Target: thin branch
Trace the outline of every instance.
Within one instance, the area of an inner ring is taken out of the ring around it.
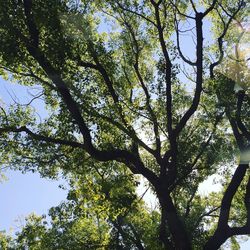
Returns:
[[[191,204],[193,200],[198,189],[198,186],[196,187],[195,188],[188,201],[187,202],[185,214],[185,217],[188,217],[190,213],[190,210]]]
[[[28,103],[24,104],[19,104],[22,106],[28,106],[34,101],[37,99],[38,99],[45,94],[44,93],[43,90],[40,94],[32,98]]]
[[[196,64],[196,63],[191,61],[184,56],[180,47],[180,42],[179,31],[178,22],[176,18],[176,15],[175,18],[175,28],[177,40],[177,47],[179,54],[183,61],[189,64],[190,65],[195,66]]]
[[[199,217],[196,222],[194,228],[198,228],[199,225],[203,218],[208,216],[212,216],[212,212],[213,213],[220,209],[221,207],[222,206],[217,206],[219,207],[216,207],[212,209],[207,212],[204,213],[200,216]]]
[[[87,103],[84,108],[83,106],[83,109],[87,114],[92,115],[95,117],[102,119],[108,122],[116,127],[122,131],[130,137],[135,140],[136,143],[145,149],[145,150],[154,155],[155,153],[155,151],[148,146],[143,141],[138,138],[136,134],[133,133],[126,128],[121,124],[114,119],[114,118],[103,115],[99,112],[98,112],[93,109],[89,110],[87,107]]]
[[[90,63],[88,62],[84,62],[80,60],[79,61],[81,66],[88,68],[91,68],[97,70],[102,76],[110,94],[113,100],[113,101],[117,106],[119,113],[119,115],[123,123],[127,127],[128,127],[132,134],[136,135],[136,133],[133,127],[129,124],[127,122],[124,116],[124,113],[120,104],[118,95],[115,90],[113,86],[113,83],[111,79],[108,74],[108,73],[104,67],[100,62],[98,56],[95,51],[93,45],[94,44],[89,43],[88,46],[94,61],[95,61],[95,64]]]
[[[4,115],[6,122],[7,126],[9,124],[8,117],[6,112],[2,106],[0,106],[0,108],[2,112]]]
[[[148,22],[154,25],[155,26],[157,25],[150,19],[142,14],[132,10],[125,7],[118,1],[116,1],[116,3],[119,7],[120,8],[125,11],[130,12],[132,14],[134,14],[144,19]]]
[[[40,77],[34,74],[31,69],[29,69],[30,71],[29,73],[25,72],[19,72],[15,70],[4,66],[0,66],[0,68],[2,68],[7,71],[14,74],[20,75],[26,77],[30,77],[35,79],[47,86],[54,90],[56,90],[56,88],[50,83],[46,81]]]
[[[172,1],[170,1],[171,4],[174,9],[176,9],[177,13],[180,15],[189,19],[193,19],[193,20],[196,18],[185,14],[181,12],[177,6],[177,3]]]
[[[223,6],[219,4],[219,5],[223,10],[229,17],[229,19],[227,23],[224,21],[222,16],[218,13],[223,23],[224,27],[222,34],[218,37],[217,42],[218,40],[219,54],[220,52],[218,60],[211,64],[209,68],[210,68],[210,77],[213,78],[214,78],[214,68],[221,63],[224,57],[223,43],[223,39],[225,36],[228,30],[231,23],[235,18],[235,17],[242,7],[243,6],[243,2],[242,4],[239,4],[238,9],[231,15],[227,13]]]
[[[161,146],[161,144],[159,132],[159,128],[157,118],[151,106],[150,101],[150,95],[147,87],[140,72],[139,67],[139,62],[140,50],[138,42],[136,38],[136,36],[133,29],[129,23],[125,20],[124,19],[124,23],[128,29],[132,37],[134,45],[135,45],[135,62],[134,67],[135,71],[143,90],[146,97],[146,106],[151,117],[153,124],[155,137],[156,143],[156,150],[158,153],[158,157],[160,156]]]
[[[20,126],[22,127],[4,127],[0,128],[0,133],[8,133],[12,132],[17,133],[25,132],[27,134],[32,138],[39,141],[44,141],[44,142],[57,144],[69,146],[76,148],[84,148],[84,144],[78,143],[80,142],[71,141],[60,139],[50,137],[39,134],[33,132],[25,126]]]
[[[216,120],[212,131],[209,137],[204,144],[203,144],[201,149],[197,156],[196,155],[195,159],[191,165],[191,168],[193,168],[196,164],[205,151],[205,150],[209,145],[210,142],[213,137],[214,133],[215,134],[217,127],[217,126],[221,120],[224,114],[224,112],[223,112],[218,116],[217,115]]]

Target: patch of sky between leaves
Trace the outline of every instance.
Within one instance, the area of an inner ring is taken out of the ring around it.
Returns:
[[[111,20],[111,16],[109,19],[106,14],[105,16],[104,13],[98,12],[94,15],[95,17],[95,18],[99,19],[99,24],[97,28],[98,33],[108,33],[108,34],[113,32],[116,31],[116,32],[120,31],[120,28],[117,22],[113,17]]]
[[[8,81],[7,81],[0,77],[0,106],[5,109],[7,109],[11,105],[20,105],[24,107],[27,106],[31,107],[34,109],[35,113],[34,113],[38,122],[40,122],[44,120],[44,119],[48,117],[48,112],[46,109],[45,103],[43,99],[42,98],[42,87],[37,85],[31,86],[24,86],[17,83],[12,83]]]

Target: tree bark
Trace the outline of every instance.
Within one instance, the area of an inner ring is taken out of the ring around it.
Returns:
[[[224,194],[221,204],[220,214],[217,228],[216,230],[212,236],[204,246],[204,250],[210,250],[217,249],[230,237],[234,235],[235,235],[234,230],[228,226],[228,222],[229,218],[231,205],[233,198],[239,187],[245,175],[248,168],[248,164],[239,164]]]
[[[191,250],[191,243],[184,225],[183,224],[181,220],[173,203],[169,193],[167,192],[157,192],[157,193],[161,207],[162,212],[162,216],[161,235],[161,239],[166,249],[169,249],[169,242],[167,238],[166,229],[162,228],[162,226],[165,226],[164,223],[167,222],[167,225],[171,234],[172,240],[174,244],[174,248],[172,249],[181,250]]]

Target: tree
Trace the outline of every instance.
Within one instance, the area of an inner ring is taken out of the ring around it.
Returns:
[[[80,181],[92,180],[93,190],[99,186],[100,170],[109,169],[115,173],[118,181],[123,175],[135,181],[136,175],[141,175],[146,179],[158,198],[160,210],[160,227],[152,226],[158,233],[162,246],[166,249],[218,249],[229,237],[250,233],[249,181],[242,180],[248,176],[249,157],[242,158],[233,176],[224,174],[223,182],[229,182],[221,197],[221,205],[216,204],[214,196],[209,205],[197,192],[199,185],[209,176],[219,172],[223,165],[228,172],[232,171],[229,166],[235,159],[233,152],[249,152],[249,100],[244,89],[236,94],[233,89],[234,81],[214,71],[223,61],[225,44],[230,43],[233,21],[239,17],[246,22],[247,3],[243,1],[205,1],[201,3],[190,1],[136,1],[86,1],[10,0],[1,2],[0,59],[2,74],[28,86],[39,85],[42,92],[36,98],[43,97],[49,116],[40,123],[35,117],[31,107],[16,104],[7,109],[1,108],[1,161],[24,171],[34,170],[52,178],[61,172],[69,176],[77,172]],[[140,232],[140,228],[133,219],[119,233],[119,225],[114,225],[110,213],[102,223],[110,222],[117,231],[118,241],[123,238],[122,244],[143,249],[150,245]],[[245,198],[245,220],[242,225],[235,227],[230,213],[234,208],[232,201],[241,183],[245,185],[245,189],[239,189]],[[100,188],[105,189],[107,183],[121,193],[120,202],[124,208],[131,206],[131,200],[110,176],[104,176]],[[207,21],[216,25],[214,46],[206,46],[204,25]],[[187,45],[193,52],[187,56],[183,51],[183,35],[193,34],[194,44]],[[116,200],[108,196],[103,190],[97,200],[106,200],[115,208],[116,214],[120,209]],[[134,197],[136,183],[130,182],[129,188]],[[82,221],[97,226],[93,214],[90,221]],[[208,217],[217,213],[219,219],[214,221]],[[134,211],[139,216],[142,210]],[[79,224],[75,230],[81,230]],[[90,195],[88,199],[96,199]]]
[[[104,168],[100,165],[99,174],[94,172],[92,179],[88,172],[88,176],[76,174],[70,178],[71,184],[71,188],[68,195],[67,200],[56,207],[51,208],[49,214],[51,219],[50,223],[45,217],[32,215],[27,218],[26,224],[21,231],[16,233],[17,237],[8,241],[10,245],[14,245],[13,249],[21,249],[25,248],[38,249],[146,249],[161,249],[157,233],[160,215],[157,211],[149,212],[145,206],[141,197],[138,199],[135,193],[133,175],[126,175],[126,168],[121,169],[119,165],[115,172],[109,165]]]

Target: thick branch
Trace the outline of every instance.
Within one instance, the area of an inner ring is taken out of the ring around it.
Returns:
[[[243,150],[244,148],[244,144],[243,135],[241,134],[237,125],[237,123],[235,119],[231,114],[231,110],[230,107],[226,107],[225,109],[226,113],[226,117],[227,116],[233,131],[234,136],[237,144],[240,150]]]
[[[245,95],[245,92],[243,91],[239,91],[237,95],[237,105],[236,118],[236,122],[243,135],[250,141],[250,132],[243,123],[241,119],[241,115],[242,107]]]
[[[214,9],[217,2],[217,0],[213,0],[213,1],[210,7],[203,13],[203,17],[205,17],[207,15]]]
[[[184,115],[181,119],[179,123],[177,125],[174,131],[177,137],[178,136],[182,129],[183,129],[187,122],[197,109],[199,104],[202,90],[203,76],[203,37],[202,22],[203,14],[201,13],[197,13],[196,16],[196,31],[197,37],[196,56],[197,56],[196,65],[197,70],[196,77],[196,87],[194,96],[193,101],[191,106]]]
[[[233,176],[231,181],[226,190],[222,200],[221,206],[220,215],[218,223],[218,228],[223,227],[228,223],[230,209],[232,200],[237,190],[245,175],[248,165],[246,164],[240,164],[237,168]]]
[[[247,225],[250,231],[250,178],[248,178],[248,182],[246,188],[245,197],[244,201],[247,213],[247,218],[246,227]]]
[[[217,249],[230,237],[234,234],[241,234],[240,231],[245,232],[246,232],[245,227],[239,228],[230,228],[228,225],[229,216],[231,205],[233,198],[239,187],[245,175],[248,168],[248,164],[239,164],[224,194],[221,204],[219,219],[218,223],[217,228],[212,237],[209,239],[204,248],[206,250],[213,249]],[[248,231],[250,231],[249,228]]]
[[[34,18],[32,14],[32,0],[23,0],[25,16],[26,16],[26,23],[29,30],[30,37],[32,41],[32,43],[34,47],[38,47],[39,41],[39,32],[35,24]]]
[[[159,6],[153,1],[151,1],[155,9],[155,16],[157,24],[158,36],[161,47],[162,52],[165,60],[165,73],[166,95],[166,102],[167,124],[167,129],[169,137],[170,144],[172,155],[172,161],[174,162],[176,161],[177,153],[176,137],[173,135],[172,122],[172,88],[171,84],[172,84],[171,78],[172,70],[172,65],[167,48],[164,37],[163,29],[164,31],[164,29],[161,23],[160,15],[159,10]],[[161,168],[161,174],[165,174],[165,168]],[[176,174],[176,168],[171,170],[175,171],[173,173],[174,177]],[[166,155],[165,153],[164,159],[166,160]]]

